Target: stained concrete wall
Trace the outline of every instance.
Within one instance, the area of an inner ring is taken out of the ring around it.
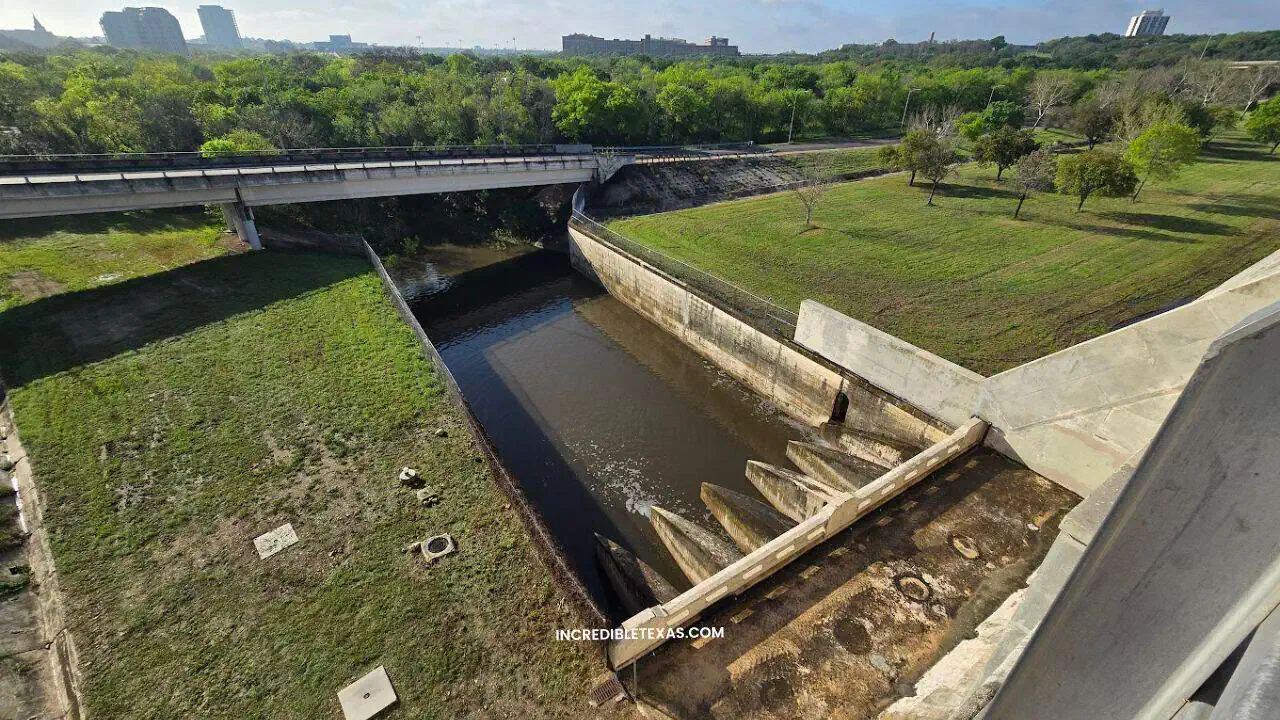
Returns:
[[[955,427],[971,418],[983,376],[812,300],[804,300],[801,306],[795,334],[796,343],[811,350],[895,396],[900,398]]]
[[[792,417],[815,426],[829,419],[844,381],[839,373],[758,330],[704,299],[676,280],[574,228],[570,228],[570,255],[574,268],[599,282],[612,295],[692,348]]]
[[[993,425],[986,444],[1085,497],[1128,461],[1132,465],[1154,436],[1212,341],[1247,315],[1280,298],[1280,255],[1278,251],[1192,303],[985,379],[980,388],[975,414]]]

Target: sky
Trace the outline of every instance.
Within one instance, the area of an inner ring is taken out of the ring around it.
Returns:
[[[356,41],[398,45],[471,46],[559,49],[561,36],[575,31],[607,37],[641,38],[645,33],[700,42],[710,35],[726,36],[745,53],[813,52],[852,42],[875,43],[891,37],[901,42],[925,40],[933,30],[938,40],[984,38],[1004,35],[1010,42],[1028,44],[1060,36],[1124,31],[1129,16],[1150,5],[1126,0],[711,0],[338,0],[190,0],[182,4],[153,0],[136,0],[132,4],[165,6],[179,21],[187,38],[203,35],[195,6],[219,2],[235,12],[242,35],[305,42],[324,39],[330,34],[351,34]],[[1171,19],[1166,32],[1191,34],[1280,29],[1280,0],[1167,0],[1162,6]],[[33,13],[53,34],[74,36],[102,35],[97,21],[103,11],[121,8],[122,0],[4,0],[0,5],[0,28],[30,28]]]

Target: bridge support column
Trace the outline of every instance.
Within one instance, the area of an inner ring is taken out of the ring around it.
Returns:
[[[241,202],[233,202],[231,203],[222,203],[221,208],[231,230],[243,241],[247,243],[254,250],[262,250],[261,240],[258,234],[251,210]]]

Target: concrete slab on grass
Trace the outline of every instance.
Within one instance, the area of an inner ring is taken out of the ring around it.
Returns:
[[[287,523],[281,526],[261,535],[254,539],[254,545],[261,559],[265,559],[297,543],[299,539],[291,524]]]
[[[397,702],[397,697],[384,666],[380,666],[340,691],[338,695],[345,720],[368,720]]]

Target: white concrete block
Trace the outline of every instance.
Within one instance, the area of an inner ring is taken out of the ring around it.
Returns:
[[[297,543],[299,539],[290,522],[261,535],[254,539],[254,545],[261,559],[266,559]]]
[[[338,696],[345,720],[368,720],[397,702],[397,697],[384,666],[380,666],[339,692]]]

